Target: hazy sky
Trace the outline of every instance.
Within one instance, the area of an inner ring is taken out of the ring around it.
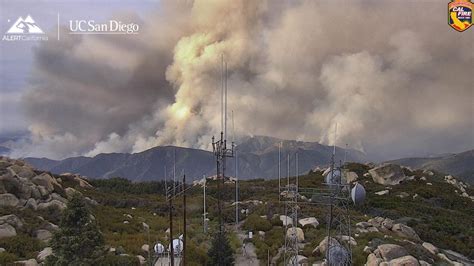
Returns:
[[[30,14],[51,37],[47,42],[0,42],[0,136],[26,130],[29,138],[15,143],[12,156],[42,156],[57,158],[75,155],[93,155],[103,152],[136,152],[158,145],[170,144],[208,149],[211,136],[220,132],[220,60],[223,54],[228,64],[229,110],[234,110],[237,135],[255,134],[333,144],[334,124],[338,124],[337,144],[350,146],[382,159],[462,151],[474,148],[473,29],[459,34],[447,25],[447,2],[441,1],[248,1],[233,0],[161,1],[0,1],[0,32],[5,32],[16,18]],[[68,35],[66,27],[69,19],[93,19],[101,22],[112,17],[127,22],[139,23],[141,27],[138,35]],[[56,40],[58,12],[60,16],[61,41]]]

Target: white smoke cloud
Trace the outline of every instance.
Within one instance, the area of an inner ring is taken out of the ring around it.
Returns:
[[[120,38],[93,36],[63,38],[62,42],[47,42],[36,51],[36,70],[33,74],[34,83],[23,101],[31,120],[32,141],[26,145],[20,143],[14,152],[16,156],[47,156],[55,158],[79,154],[94,155],[103,152],[137,152],[158,145],[176,145],[209,149],[211,136],[220,132],[220,59],[224,56],[229,68],[229,110],[234,110],[237,135],[257,134],[333,144],[333,124],[338,123],[338,145],[346,144],[382,158],[468,149],[474,147],[473,98],[471,71],[474,58],[469,52],[473,35],[454,33],[440,16],[444,16],[446,6],[432,3],[364,2],[342,2],[320,3],[312,1],[215,1],[197,0],[189,3],[170,1],[163,2],[158,15],[143,19],[144,30],[135,38]]]

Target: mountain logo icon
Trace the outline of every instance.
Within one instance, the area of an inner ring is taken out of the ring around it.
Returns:
[[[43,30],[37,25],[33,18],[29,15],[24,19],[20,16],[10,28],[6,33],[9,34],[44,34]]]

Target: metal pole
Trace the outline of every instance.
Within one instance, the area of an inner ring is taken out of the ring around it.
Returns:
[[[147,230],[148,244],[149,242],[148,255],[149,265],[152,265],[151,256],[151,249],[152,244],[150,241],[149,227]]]
[[[176,193],[176,184],[175,186],[176,182],[176,148],[174,148],[173,165],[173,197]]]
[[[299,168],[298,170],[299,164],[298,157],[298,153],[296,153],[296,185],[297,191],[298,193],[299,179]]]
[[[205,233],[207,232],[206,227],[206,184],[207,180],[205,176],[206,175],[203,175],[204,181],[203,192],[204,190],[203,203],[203,232]]]
[[[174,256],[173,237],[173,226],[172,207],[172,195],[170,195],[169,200],[169,217],[170,235],[170,258],[171,266],[174,266]]]
[[[183,220],[183,248],[182,265],[186,265],[186,233],[187,229],[186,222],[186,191],[185,187],[186,181],[186,176],[184,173],[183,178]]]
[[[279,188],[278,193],[279,193],[278,195],[279,203],[281,199],[281,150],[282,142],[279,143],[278,161],[278,184]]]
[[[238,225],[239,221],[238,204],[239,206],[238,182],[238,167],[237,150],[235,150],[235,176],[236,180],[235,187],[235,210],[236,224],[236,228]]]

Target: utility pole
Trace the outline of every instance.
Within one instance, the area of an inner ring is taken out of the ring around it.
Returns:
[[[183,248],[182,253],[183,251],[182,260],[182,265],[186,265],[186,233],[187,229],[186,222],[186,185],[186,176],[184,173],[183,178],[183,188],[182,186],[183,192]]]
[[[206,233],[207,233],[207,229],[206,206],[206,186],[207,180],[204,174],[203,176],[204,180],[203,193],[203,232]]]
[[[278,160],[278,188],[279,186],[278,194],[279,203],[281,199],[281,150],[282,142],[279,143]]]
[[[170,258],[171,266],[174,266],[174,256],[173,237],[173,222],[172,209],[173,207],[172,202],[173,196],[171,195],[169,195],[169,200],[168,198],[169,204],[169,217],[170,235]],[[169,194],[171,194],[170,192]]]

